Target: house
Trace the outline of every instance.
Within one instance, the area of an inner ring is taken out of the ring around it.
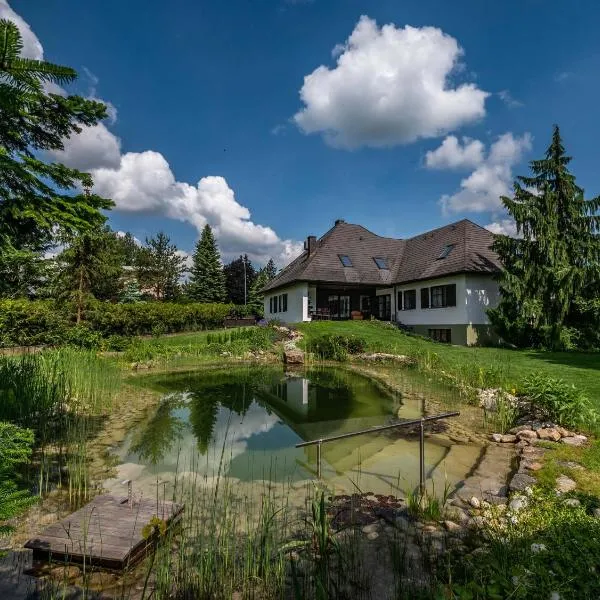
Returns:
[[[486,343],[494,338],[486,311],[499,303],[499,288],[494,276],[501,268],[499,258],[491,249],[494,234],[467,219],[404,240],[381,237],[361,226],[340,220],[319,239],[309,235],[303,253],[283,269],[264,289],[265,317],[289,323],[322,319],[374,318],[395,322],[414,332],[444,342],[467,345]]]

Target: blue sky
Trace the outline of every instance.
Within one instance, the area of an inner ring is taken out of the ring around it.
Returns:
[[[246,250],[259,263],[273,256],[281,265],[307,235],[324,233],[337,217],[361,224],[384,236],[406,237],[466,216],[499,232],[512,230],[497,196],[509,190],[514,175],[525,173],[527,161],[540,156],[548,143],[553,122],[561,126],[574,171],[589,196],[599,194],[595,145],[600,133],[598,110],[600,44],[594,25],[600,19],[600,5],[592,1],[517,0],[501,2],[474,0],[387,1],[331,0],[142,1],[0,0],[0,15],[16,20],[25,35],[25,53],[75,67],[82,76],[72,90],[110,102],[112,119],[66,143],[66,152],[54,157],[93,172],[97,191],[115,199],[117,206],[109,215],[112,228],[132,231],[140,240],[162,228],[183,250],[191,251],[204,222],[213,225],[226,258]]]

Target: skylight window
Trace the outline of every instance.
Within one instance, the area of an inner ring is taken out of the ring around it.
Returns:
[[[352,267],[352,262],[349,256],[347,255],[339,255],[339,258],[341,262],[344,267]]]
[[[379,269],[389,269],[388,262],[387,258],[381,257],[374,257],[374,260],[376,264]]]
[[[445,246],[444,247],[438,257],[438,259],[445,259],[451,253],[455,246],[455,244],[449,244]]]

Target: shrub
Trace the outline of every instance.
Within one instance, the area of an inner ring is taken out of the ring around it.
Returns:
[[[248,312],[247,307],[237,307],[232,304],[224,304],[141,302],[122,304],[116,304],[91,300],[86,307],[83,323],[76,327],[74,320],[75,311],[71,303],[57,303],[53,301],[3,300],[0,304],[0,347],[40,345],[54,345],[69,344],[86,348],[97,348],[103,345],[101,341],[115,336],[128,337],[220,328],[228,316],[245,316]]]
[[[550,598],[577,599],[600,597],[600,579],[596,574],[600,559],[600,519],[587,514],[584,507],[570,507],[554,493],[535,491],[527,508],[520,512],[514,523],[504,526],[492,523],[476,534],[472,542],[479,550],[473,553],[455,555],[448,570],[441,569],[440,573],[451,573],[452,579],[445,587],[445,597],[470,599],[483,598],[506,598],[528,600],[546,600]]]
[[[532,408],[540,418],[550,420],[567,427],[591,427],[598,422],[598,414],[587,396],[573,385],[566,384],[565,380],[549,377],[541,372],[527,376],[524,380],[520,391],[529,400]]]
[[[364,351],[367,345],[365,339],[355,336],[346,336],[340,335],[326,334],[314,339],[312,343],[312,351],[322,359],[329,360],[343,361],[347,359],[349,354],[358,354]]]

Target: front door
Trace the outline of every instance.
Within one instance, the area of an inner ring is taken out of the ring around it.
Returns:
[[[331,318],[340,319],[348,319],[350,316],[350,296],[346,295],[341,296],[339,295],[331,295],[328,297],[329,313]]]
[[[391,320],[391,297],[390,293],[385,295],[381,295],[376,297],[376,304],[378,311],[377,317],[378,319],[387,321]]]

